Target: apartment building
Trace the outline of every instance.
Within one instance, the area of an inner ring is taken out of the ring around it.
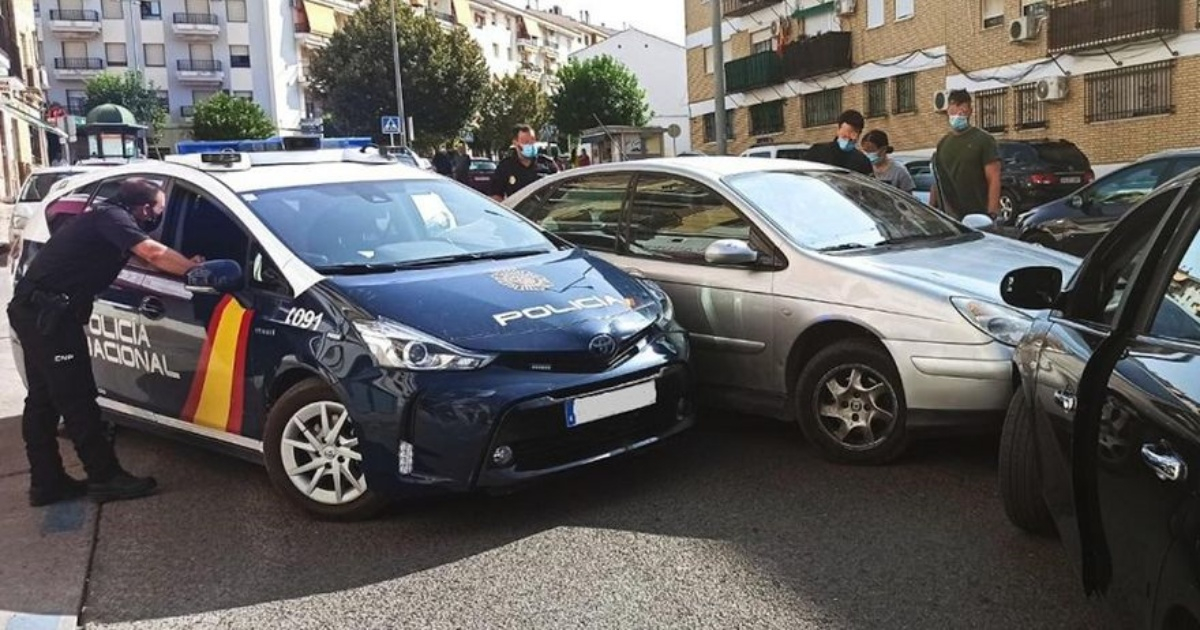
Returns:
[[[868,126],[887,129],[897,150],[929,149],[946,132],[945,90],[965,88],[975,95],[976,124],[1003,139],[1064,138],[1077,143],[1096,164],[1124,162],[1166,147],[1200,145],[1200,111],[1184,104],[1200,92],[1200,38],[1196,0],[767,0],[686,0],[689,96],[694,146],[711,151],[715,146],[711,1],[721,1],[725,18],[721,32],[725,58],[727,129],[730,153],[767,142],[816,142],[831,139],[838,112],[853,107],[868,117]]]
[[[57,142],[56,130],[42,120],[45,84],[38,47],[36,21],[31,3],[14,0],[0,0],[0,198],[9,198],[16,194],[26,175],[35,167],[48,165],[48,140]]]

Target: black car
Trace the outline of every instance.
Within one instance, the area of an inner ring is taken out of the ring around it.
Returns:
[[[491,182],[492,176],[497,168],[497,163],[493,160],[481,158],[473,158],[469,166],[468,179],[467,184],[472,188],[484,194],[490,194],[491,190]]]
[[[1122,627],[1200,629],[1200,466],[1200,175],[1193,173],[1170,182],[1135,207],[1119,225],[1099,242],[1064,290],[1058,269],[1030,268],[1014,271],[1005,278],[1000,291],[1012,307],[1046,310],[1013,355],[1020,384],[1011,404],[1002,435],[999,464],[1000,491],[1009,520],[1024,530],[1049,533],[1057,530],[1088,594],[1102,595],[1118,614]]]
[[[1098,179],[1091,184],[1065,197],[1038,207],[1018,217],[1017,228],[1020,239],[1077,255],[1082,257],[1140,200],[1159,185],[1187,171],[1200,166],[1200,149],[1188,149],[1153,154]]]
[[[998,142],[998,149],[1002,163],[1001,215],[1004,222],[1010,222],[1019,214],[1038,205],[1066,196],[1095,179],[1090,160],[1075,144],[1065,140],[1042,140],[1016,141],[1007,140]]]

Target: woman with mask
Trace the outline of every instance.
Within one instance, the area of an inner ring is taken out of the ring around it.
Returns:
[[[890,145],[887,133],[878,129],[869,132],[861,138],[860,145],[864,153],[872,165],[874,177],[903,191],[911,194],[915,187],[914,181],[907,169],[890,158],[893,149]]]

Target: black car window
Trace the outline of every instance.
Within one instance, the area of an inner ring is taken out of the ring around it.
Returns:
[[[664,175],[641,175],[630,203],[630,253],[691,263],[705,263],[705,250],[715,241],[723,239],[737,239],[749,242],[751,238],[751,224],[723,197],[700,183],[680,177]]]
[[[804,160],[807,155],[807,149],[779,149],[777,153],[776,157],[780,159]]]
[[[1156,298],[1158,305],[1149,331],[1150,335],[1162,339],[1182,341],[1200,345],[1200,236],[1194,223],[1184,223],[1190,226],[1190,237],[1186,240],[1187,248],[1177,262],[1165,261],[1166,270],[1170,275],[1162,280],[1166,285]],[[1178,236],[1187,236],[1184,227]],[[1195,205],[1187,210],[1195,211]]]
[[[1028,145],[1019,143],[1000,143],[998,147],[1000,156],[1004,161],[1031,162],[1037,159],[1037,152]]]
[[[576,245],[590,249],[615,251],[617,247],[621,215],[625,202],[631,176],[627,174],[604,173],[584,176],[560,183],[549,195],[543,203],[528,200],[517,206],[516,211],[542,226],[546,230]]]
[[[1169,165],[1169,160],[1153,160],[1129,166],[1097,182],[1083,193],[1086,202],[1090,204],[1133,204],[1155,189]]]
[[[1056,142],[1038,143],[1032,146],[1038,157],[1043,161],[1058,170],[1073,170],[1084,171],[1090,168],[1090,161],[1077,146],[1071,143]]]
[[[239,224],[216,201],[193,190],[180,188],[172,195],[170,211],[177,213],[181,220],[178,235],[178,251],[188,257],[199,255],[208,260],[234,260],[245,267],[249,251],[249,238]]]
[[[1200,168],[1200,156],[1188,156],[1175,159],[1172,170],[1167,177],[1171,178],[1196,168]]]

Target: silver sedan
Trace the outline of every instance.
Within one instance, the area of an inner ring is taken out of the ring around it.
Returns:
[[[767,159],[704,157],[616,163],[574,170],[541,180],[507,201],[510,207],[564,239],[589,250],[633,274],[657,282],[673,301],[678,322],[691,332],[699,390],[724,406],[798,421],[808,439],[832,460],[857,463],[886,462],[901,454],[915,432],[933,428],[995,426],[1013,392],[1012,348],[1030,327],[1032,314],[1004,306],[998,295],[1000,280],[1010,269],[1049,264],[1070,273],[1079,264],[1077,258],[972,230],[900,192],[862,176],[810,163]]]

